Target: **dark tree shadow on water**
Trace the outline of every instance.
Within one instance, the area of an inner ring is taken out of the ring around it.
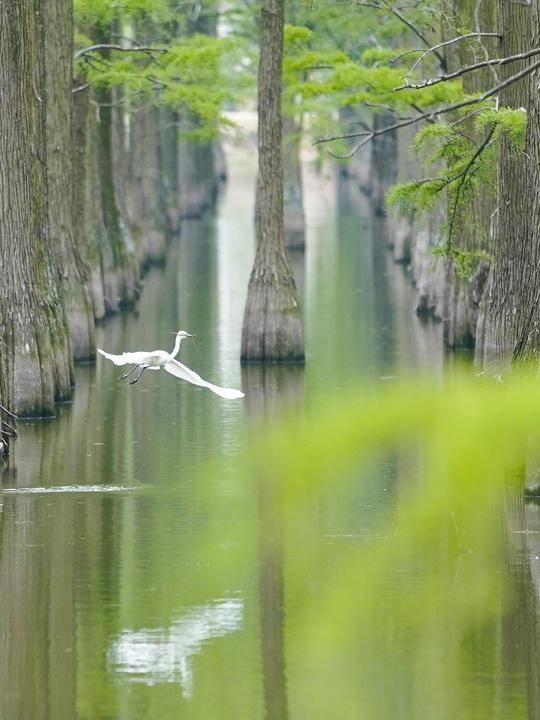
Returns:
[[[283,519],[275,479],[261,472],[258,478],[259,516],[259,580],[261,627],[261,638],[260,642],[262,661],[265,716],[266,720],[285,720],[289,717],[286,676],[284,582],[284,537]],[[243,368],[243,386],[246,390],[246,400],[248,413],[255,426],[257,434],[265,431],[270,423],[278,421],[283,412],[290,416],[302,402],[303,394],[304,368],[293,365],[279,365],[251,365]]]

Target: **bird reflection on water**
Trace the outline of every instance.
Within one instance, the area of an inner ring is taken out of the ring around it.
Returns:
[[[219,600],[192,608],[181,618],[173,622],[169,628],[143,628],[139,630],[123,630],[108,652],[108,663],[110,672],[118,675],[128,682],[142,683],[150,686],[160,683],[179,683],[185,698],[192,698],[194,689],[193,657],[202,652],[205,645],[211,641],[240,629],[242,625],[244,605],[242,599],[232,599]]]

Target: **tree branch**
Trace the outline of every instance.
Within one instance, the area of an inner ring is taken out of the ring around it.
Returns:
[[[432,44],[422,31],[415,26],[399,9],[391,7],[387,7],[376,2],[365,1],[359,3],[359,7],[368,7],[384,11],[389,11],[396,17],[418,37],[430,51],[434,52],[443,70],[446,70],[446,61],[443,55],[439,53],[433,48]]]
[[[456,195],[453,208],[452,217],[449,226],[446,246],[447,250],[451,249],[451,244],[452,236],[457,216],[457,212],[460,195],[468,175],[479,157],[489,145],[495,130],[494,124],[490,129],[481,145],[477,149],[460,176],[461,181],[456,191]]]
[[[165,53],[167,49],[148,46],[143,46],[127,47],[116,44],[96,44],[79,50],[74,53],[74,60],[76,60],[87,55],[89,55],[97,51],[109,51],[132,52],[140,52],[148,54],[155,53]]]
[[[502,37],[499,33],[491,32],[476,32],[460,36],[437,44],[431,47],[418,58],[410,68],[408,75],[410,75],[423,60],[426,57],[431,53],[435,53],[438,58],[442,57],[437,51],[442,48],[459,42],[468,39],[483,37],[496,37],[500,39]]]
[[[408,89],[422,89],[428,87],[457,78],[466,74],[491,65],[503,66],[515,62],[529,58],[540,54],[540,48],[533,48],[532,50],[515,55],[503,58],[491,59],[485,60],[471,65],[465,66],[453,72],[438,76],[437,78],[427,80],[422,83],[414,85],[405,84],[394,89],[397,91]]]
[[[351,152],[341,158],[343,159],[351,157],[362,147],[373,139],[385,133],[395,131],[422,121],[430,121],[444,114],[456,111],[462,108],[481,103],[497,94],[502,90],[531,73],[540,67],[540,61],[538,61],[506,79],[481,95],[458,102],[433,111],[424,113],[415,118],[408,119],[403,121],[372,132],[354,133],[343,135],[337,135],[319,139],[314,144],[326,143],[340,139],[352,139],[362,137],[364,138]]]
[[[420,38],[429,49],[422,57],[423,57],[431,52],[433,52],[437,58],[443,70],[446,70],[446,61],[443,55],[438,52],[438,46],[431,46],[431,44],[421,31],[417,28],[398,10],[391,7],[390,11],[416,35]]]

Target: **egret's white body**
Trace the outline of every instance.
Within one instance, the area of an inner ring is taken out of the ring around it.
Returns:
[[[98,348],[98,352],[118,366],[131,365],[135,366],[120,379],[125,379],[138,367],[140,371],[136,378],[129,383],[133,384],[138,381],[145,370],[157,370],[164,369],[169,373],[192,384],[209,389],[216,394],[226,399],[236,399],[244,397],[243,393],[235,389],[219,387],[203,379],[195,372],[175,359],[179,352],[182,339],[192,335],[184,331],[179,331],[175,333],[176,338],[174,347],[171,353],[161,350],[130,352],[126,352],[119,355],[110,354]]]

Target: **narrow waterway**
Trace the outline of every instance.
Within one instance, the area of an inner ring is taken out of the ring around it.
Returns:
[[[394,265],[381,240],[380,227],[347,186],[328,171],[306,177],[307,252],[292,256],[304,309],[307,367],[280,366],[240,368],[239,353],[243,305],[254,249],[253,226],[254,152],[235,147],[229,151],[229,177],[215,217],[185,222],[181,237],[171,249],[166,266],[149,272],[137,312],[116,317],[98,331],[98,345],[110,352],[169,347],[173,329],[187,329],[197,337],[182,344],[182,360],[212,382],[245,390],[246,401],[228,402],[162,373],[148,373],[133,387],[117,382],[118,368],[104,361],[77,368],[74,403],[61,407],[56,421],[21,425],[10,471],[3,476],[0,506],[0,720],[177,720],[363,718],[367,720],[540,717],[540,687],[537,618],[540,589],[540,524],[535,507],[519,507],[511,514],[510,539],[501,550],[507,561],[510,588],[500,586],[468,647],[453,648],[451,673],[444,687],[430,686],[430,667],[444,665],[455,632],[451,619],[410,627],[410,634],[392,632],[392,611],[403,588],[398,574],[381,599],[381,624],[369,631],[370,644],[335,658],[324,644],[309,648],[302,608],[352,546],[377,535],[386,506],[399,504],[401,483],[407,484],[409,462],[391,455],[359,483],[349,484],[306,510],[303,529],[285,530],[270,488],[263,480],[257,492],[235,481],[234,461],[281,411],[300,412],[323,394],[347,391],[363,381],[373,385],[418,372],[443,377],[448,361],[443,357],[440,325],[422,322],[413,314],[414,294],[403,268]],[[205,470],[210,461],[219,463],[219,474]],[[309,547],[300,537],[308,527]]]

